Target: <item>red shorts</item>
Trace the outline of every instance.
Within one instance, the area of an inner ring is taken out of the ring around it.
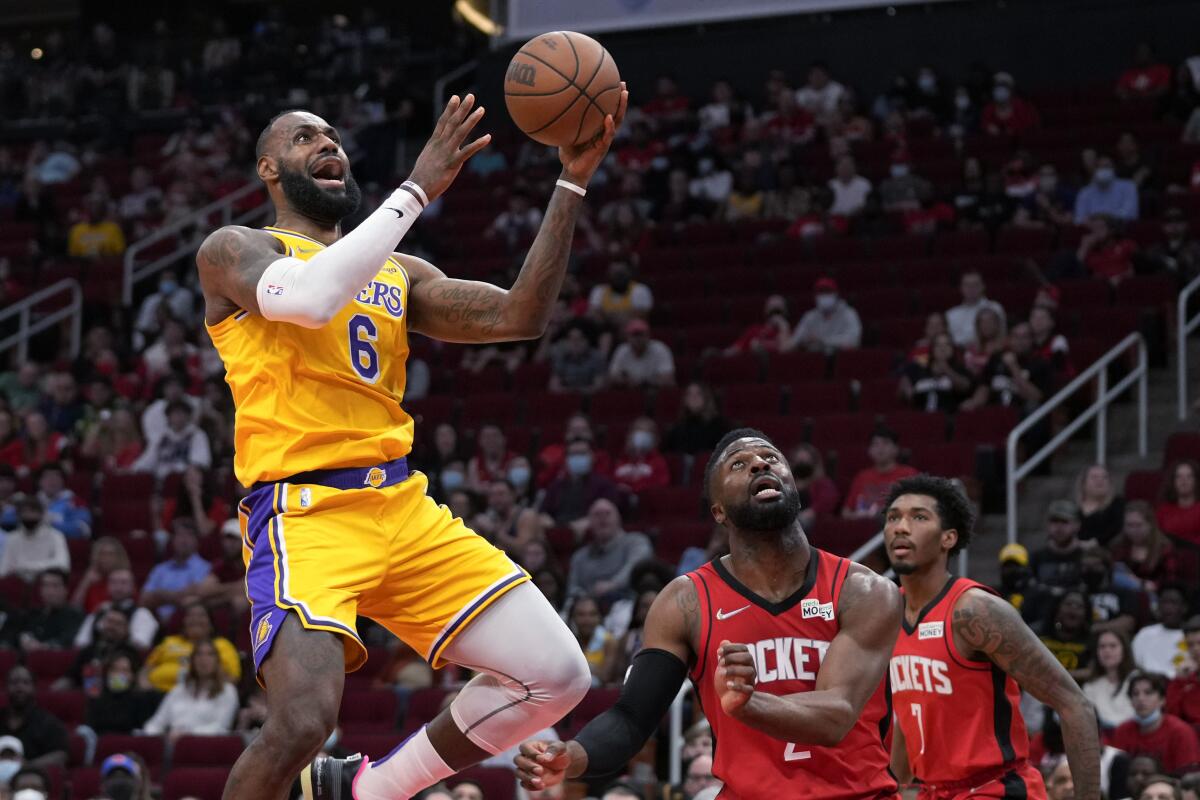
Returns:
[[[919,800],[976,800],[989,797],[994,800],[1047,800],[1044,784],[1040,773],[1032,764],[1026,762],[1011,769],[998,777],[985,776],[982,783],[976,786],[964,785],[963,781],[952,785],[922,785],[918,795]]]

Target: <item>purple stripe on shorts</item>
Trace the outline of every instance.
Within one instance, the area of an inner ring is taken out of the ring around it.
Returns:
[[[271,546],[269,526],[276,513],[275,502],[276,485],[268,485],[253,491],[244,502],[250,509],[247,531],[247,539],[253,549],[246,575],[247,594],[251,604],[251,616],[250,639],[256,671],[269,652],[275,636],[282,624],[286,611],[277,607],[275,601],[276,566]]]

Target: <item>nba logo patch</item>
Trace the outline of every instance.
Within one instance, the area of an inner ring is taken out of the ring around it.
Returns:
[[[379,467],[373,467],[368,472],[364,480],[364,484],[376,488],[380,488],[386,479],[386,474],[385,470]]]
[[[271,295],[280,296],[284,294],[285,290],[283,286],[272,284],[267,284],[265,288],[266,293]]]
[[[944,621],[936,621],[921,623],[918,627],[918,636],[919,640],[942,638],[944,634]]]
[[[269,617],[264,617],[258,626],[255,638],[254,650],[257,650],[267,641],[271,633],[272,627]]]

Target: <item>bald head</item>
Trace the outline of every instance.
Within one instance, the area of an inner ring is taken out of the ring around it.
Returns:
[[[338,132],[330,123],[310,111],[293,109],[278,114],[265,126],[256,143],[257,174],[266,186],[279,217],[294,213],[328,227],[333,227],[357,209],[362,195],[353,176]]]
[[[260,133],[256,141],[255,154],[256,160],[268,152],[277,129],[277,123],[281,120],[292,115],[303,115],[320,119],[316,115],[301,109],[288,109],[277,114],[271,118]]]

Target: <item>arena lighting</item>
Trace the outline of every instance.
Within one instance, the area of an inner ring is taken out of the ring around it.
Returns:
[[[504,29],[486,14],[477,9],[472,5],[470,0],[456,0],[454,7],[455,11],[461,15],[465,21],[487,36],[496,36],[502,34]]]

